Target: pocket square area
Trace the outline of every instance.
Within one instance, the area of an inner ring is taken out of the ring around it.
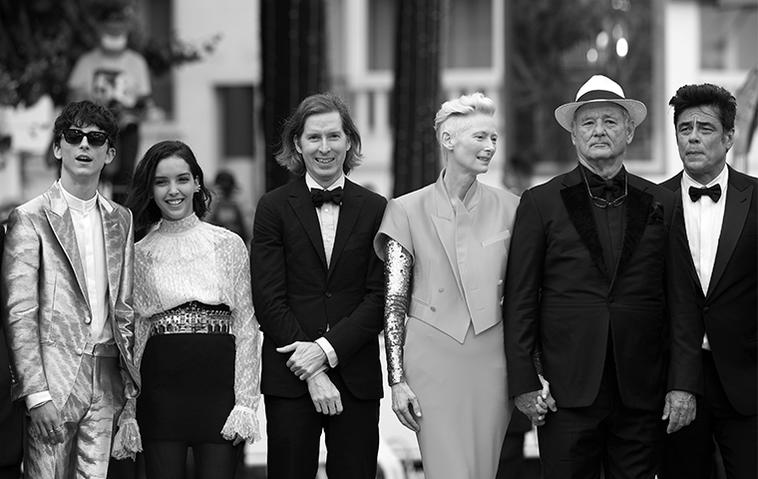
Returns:
[[[510,230],[505,230],[498,233],[493,236],[486,239],[482,241],[482,247],[486,247],[501,241],[506,241],[510,238],[511,234]]]

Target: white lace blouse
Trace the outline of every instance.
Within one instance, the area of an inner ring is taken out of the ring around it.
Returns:
[[[135,330],[134,353],[135,363],[139,368],[150,330],[150,316],[191,301],[196,301],[211,305],[225,304],[231,309],[231,332],[234,336],[236,345],[235,368],[235,404],[221,432],[226,439],[234,439],[235,433],[251,442],[261,437],[255,413],[260,399],[261,332],[253,310],[248,252],[242,239],[228,230],[200,221],[195,214],[178,221],[162,220],[159,225],[135,245],[134,289]]]

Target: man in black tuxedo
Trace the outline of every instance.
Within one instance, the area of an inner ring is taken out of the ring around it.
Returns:
[[[21,466],[23,454],[23,442],[25,409],[22,402],[13,402],[11,398],[11,386],[12,380],[9,351],[6,341],[6,337],[4,329],[4,321],[0,320],[0,445],[0,479],[18,479],[21,474]],[[0,223],[0,255],[3,249],[5,236],[4,225]]]
[[[673,274],[677,276],[671,306],[672,314],[688,324],[681,339],[688,343],[687,354],[680,359],[697,371],[697,415],[693,424],[666,438],[665,478],[708,479],[712,470],[714,442],[718,444],[728,479],[753,479],[758,478],[758,434],[756,410],[758,401],[758,356],[756,350],[756,326],[758,322],[757,272],[758,180],[737,171],[726,164],[726,154],[733,144],[737,101],[726,89],[710,84],[681,86],[668,103],[673,107],[677,144],[684,171],[662,184],[673,192],[682,205],[681,213],[674,217],[672,236],[679,254],[672,258]]]
[[[277,479],[314,477],[317,471],[320,433],[324,429],[327,452],[327,473],[330,478],[375,479],[377,464],[379,401],[383,393],[379,356],[378,334],[383,326],[383,267],[371,245],[381,222],[387,200],[344,177],[361,160],[361,138],[342,100],[328,93],[306,97],[286,123],[282,135],[282,149],[276,160],[300,178],[261,197],[255,216],[251,256],[254,309],[264,335],[261,388],[265,398],[268,441],[268,475]]]
[[[545,479],[598,478],[602,468],[606,478],[652,478],[659,468],[663,438],[662,410],[670,431],[682,427],[694,417],[694,396],[687,391],[686,374],[674,367],[669,374],[667,357],[669,321],[666,311],[666,254],[674,201],[672,192],[627,172],[623,165],[627,145],[632,141],[635,129],[647,116],[644,103],[625,98],[622,88],[611,79],[596,74],[579,89],[575,101],[556,108],[555,118],[571,134],[579,166],[523,193],[516,217],[509,258],[504,306],[505,335],[509,390],[518,408],[540,426],[538,431],[542,469]],[[672,355],[678,355],[679,345],[672,344]],[[557,404],[545,415],[544,405]]]

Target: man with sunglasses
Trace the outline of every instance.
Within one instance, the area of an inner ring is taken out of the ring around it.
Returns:
[[[683,388],[679,367],[668,368],[666,334],[670,327],[666,308],[666,269],[668,238],[674,203],[672,192],[625,171],[623,163],[637,126],[647,117],[645,104],[625,97],[621,86],[605,76],[595,75],[579,89],[575,101],[559,106],[554,113],[559,124],[570,133],[578,165],[571,171],[524,192],[517,212],[505,282],[504,319],[509,391],[515,396],[515,405],[537,424],[543,475],[546,479],[598,477],[602,468],[606,478],[653,478],[659,466],[666,419],[669,431],[681,428],[694,418],[694,398]],[[671,355],[678,358],[680,345],[671,344]],[[549,382],[549,395],[541,379]],[[545,412],[545,401],[552,410]]]
[[[29,415],[24,453],[24,473],[29,478],[106,477],[114,423],[127,397],[136,396],[139,378],[132,362],[133,311],[131,306],[133,247],[132,219],[129,210],[104,198],[97,190],[102,169],[115,155],[113,140],[118,130],[115,118],[108,110],[89,101],[68,104],[55,122],[53,153],[61,163],[61,177],[46,192],[15,209],[9,217],[2,267],[3,312],[14,373],[13,397],[24,399]]]

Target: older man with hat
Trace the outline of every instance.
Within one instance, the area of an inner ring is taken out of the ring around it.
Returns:
[[[666,310],[668,236],[675,202],[671,192],[626,171],[623,162],[637,126],[647,117],[645,104],[625,97],[622,87],[606,76],[594,75],[578,90],[576,101],[559,106],[554,113],[559,124],[570,133],[578,164],[573,170],[524,192],[517,212],[507,270],[505,301],[503,307],[509,390],[517,408],[539,425],[540,456],[544,478],[598,478],[602,469],[606,478],[653,478],[659,467],[664,429],[677,430],[694,418],[694,398],[677,385],[686,383],[687,372],[668,357],[677,358],[681,345],[669,341],[669,332],[681,326],[670,324]]]

